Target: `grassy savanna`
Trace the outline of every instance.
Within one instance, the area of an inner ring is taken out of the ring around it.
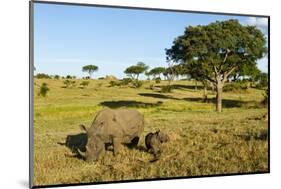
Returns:
[[[223,112],[219,113],[215,112],[215,93],[208,89],[208,102],[202,102],[203,89],[198,85],[198,90],[194,90],[194,83],[190,81],[175,81],[171,84],[176,88],[170,93],[160,93],[159,85],[167,85],[167,80],[157,84],[153,81],[146,81],[139,89],[128,87],[110,87],[109,80],[91,80],[88,86],[83,88],[78,85],[84,80],[75,79],[77,85],[65,88],[62,80],[48,79],[35,79],[34,108],[34,184],[39,185],[93,182],[120,180],[143,179],[184,176],[195,176],[234,173],[268,172],[268,142],[267,137],[268,122],[261,119],[268,109],[259,103],[264,99],[264,91],[253,88],[248,89],[242,92],[223,92]],[[136,109],[143,113],[145,118],[145,129],[137,149],[123,148],[118,156],[113,156],[112,150],[108,150],[103,158],[96,162],[88,163],[74,155],[70,149],[64,145],[58,144],[65,142],[67,135],[82,133],[78,126],[84,124],[89,127],[97,112],[104,108],[121,108],[126,107]],[[162,145],[162,153],[160,159],[154,163],[148,162],[154,157],[145,150],[144,138],[147,133],[156,131],[158,129],[167,133],[171,140]],[[49,89],[46,97],[38,96],[41,84],[46,83]]]

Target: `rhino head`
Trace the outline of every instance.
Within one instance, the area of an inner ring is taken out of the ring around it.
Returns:
[[[170,140],[168,135],[159,130],[156,131],[156,132],[158,140],[162,143],[167,142]]]
[[[101,154],[104,150],[104,145],[103,145],[101,140],[95,135],[94,134],[92,127],[91,127],[87,129],[84,125],[80,125],[80,128],[84,131],[86,132],[87,136],[87,143],[85,147],[87,151],[83,152],[78,149],[77,150],[79,154],[80,155],[82,156],[84,160],[85,160],[88,162],[97,161]]]

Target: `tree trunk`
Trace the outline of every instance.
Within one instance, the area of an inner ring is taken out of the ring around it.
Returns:
[[[208,98],[207,93],[207,85],[206,84],[202,85],[204,86],[203,99],[204,102],[207,102]]]
[[[219,81],[216,86],[217,93],[216,98],[216,110],[217,112],[221,112],[222,110],[222,95],[223,83],[222,85],[221,81]]]
[[[214,85],[215,84],[211,83],[211,88],[213,94],[214,92]]]
[[[197,92],[197,80],[195,80],[195,89]]]

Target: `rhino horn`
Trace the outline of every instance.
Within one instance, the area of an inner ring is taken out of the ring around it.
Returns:
[[[81,155],[84,159],[85,157],[85,153],[80,151],[79,147],[77,150],[80,156]]]
[[[90,152],[90,148],[89,150],[88,146],[86,146],[86,151]]]

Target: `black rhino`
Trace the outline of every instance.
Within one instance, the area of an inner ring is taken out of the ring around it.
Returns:
[[[135,110],[129,109],[115,109],[117,110],[109,109],[105,109],[98,112],[90,128],[87,129],[84,125],[79,126],[86,131],[87,136],[86,153],[82,152],[78,149],[78,153],[87,161],[95,161],[99,159],[103,155],[105,151],[105,146],[109,145],[113,145],[113,151],[115,156],[117,154],[121,144],[130,144],[133,148],[133,146],[137,146],[139,139],[144,129],[144,116],[139,112]]]
[[[154,160],[156,160],[160,157],[161,151],[161,143],[168,142],[169,140],[169,136],[163,132],[159,130],[154,133],[148,133],[145,138],[145,144],[147,148],[148,152],[152,153],[154,156]]]

